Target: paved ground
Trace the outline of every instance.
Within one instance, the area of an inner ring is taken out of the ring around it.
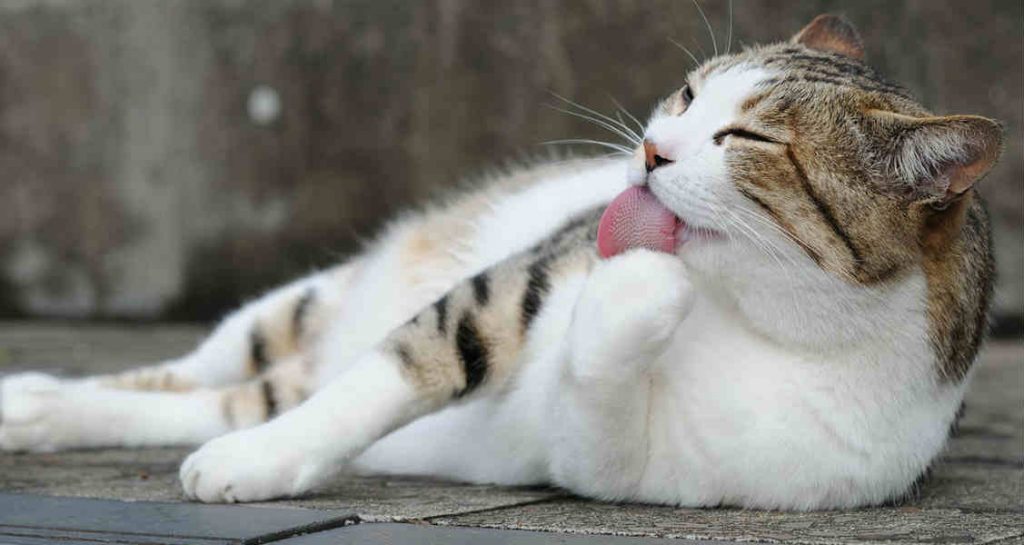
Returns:
[[[252,543],[281,540],[291,543],[538,543],[553,540],[564,543],[656,543],[665,538],[796,543],[861,543],[1024,544],[1024,343],[1002,341],[989,344],[968,395],[966,415],[944,458],[914,498],[896,506],[849,511],[799,514],[720,509],[698,510],[636,505],[613,505],[580,500],[554,489],[475,486],[408,478],[343,477],[325,491],[307,499],[242,507],[214,507],[183,503],[175,477],[177,466],[189,449],[107,450],[44,455],[0,455],[0,504],[0,543],[45,543],[59,538],[65,543]],[[181,353],[199,338],[202,330],[186,326],[64,326],[57,324],[0,324],[0,374],[32,367],[68,375],[119,369]],[[61,498],[98,498],[165,503],[128,503]],[[533,532],[497,531],[485,529],[528,530]]]

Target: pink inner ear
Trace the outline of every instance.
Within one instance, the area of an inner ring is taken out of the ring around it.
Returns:
[[[979,153],[975,150],[966,164],[953,164],[948,167],[949,185],[947,191],[947,195],[959,195],[969,190],[978,180],[984,176],[989,168],[991,168],[994,158],[988,157],[983,153]]]
[[[793,41],[812,49],[840,54],[858,60],[863,60],[864,56],[863,44],[859,35],[852,25],[842,17],[829,14],[824,14],[816,17],[794,37]]]

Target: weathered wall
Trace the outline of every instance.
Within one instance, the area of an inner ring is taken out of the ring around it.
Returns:
[[[538,143],[555,138],[605,136],[548,108],[550,90],[608,111],[611,95],[639,114],[679,82],[689,58],[667,41],[670,37],[698,52],[713,48],[700,17],[689,1],[521,0],[510,2],[367,0],[180,0],[3,0],[0,11],[0,314],[208,318],[274,282],[328,263],[352,249],[393,211],[452,185],[460,177],[521,155],[544,153]],[[1019,0],[800,2],[735,0],[734,46],[787,37],[819,11],[844,11],[863,30],[871,62],[912,89],[938,112],[984,114],[1004,121],[1009,139],[1005,158],[983,187],[995,213],[1001,270],[1000,309],[1020,314],[1024,306],[1024,165],[1022,161],[1024,8]],[[708,1],[704,7],[721,43],[727,35],[728,4]]]

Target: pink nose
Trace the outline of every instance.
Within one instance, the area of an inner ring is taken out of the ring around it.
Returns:
[[[646,138],[643,142],[645,161],[645,168],[648,173],[659,167],[674,162],[670,159],[666,158],[658,153],[658,147],[651,141]]]

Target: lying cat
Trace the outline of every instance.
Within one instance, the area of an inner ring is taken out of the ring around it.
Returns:
[[[998,123],[977,116],[933,116],[907,94],[863,64],[861,39],[845,19],[820,15],[790,41],[714,58],[685,75],[683,86],[657,106],[632,157],[558,162],[513,172],[485,187],[396,221],[360,256],[267,294],[228,317],[196,351],[178,360],[113,376],[66,381],[34,373],[8,377],[2,384],[0,447],[12,451],[208,442],[185,461],[179,473],[186,496],[206,502],[250,501],[304,494],[341,470],[432,475],[480,483],[555,484],[587,497],[693,506],[734,505],[759,508],[820,509],[874,504],[902,495],[940,452],[961,401],[986,324],[993,274],[987,215],[973,187],[998,158],[1002,136]]]

